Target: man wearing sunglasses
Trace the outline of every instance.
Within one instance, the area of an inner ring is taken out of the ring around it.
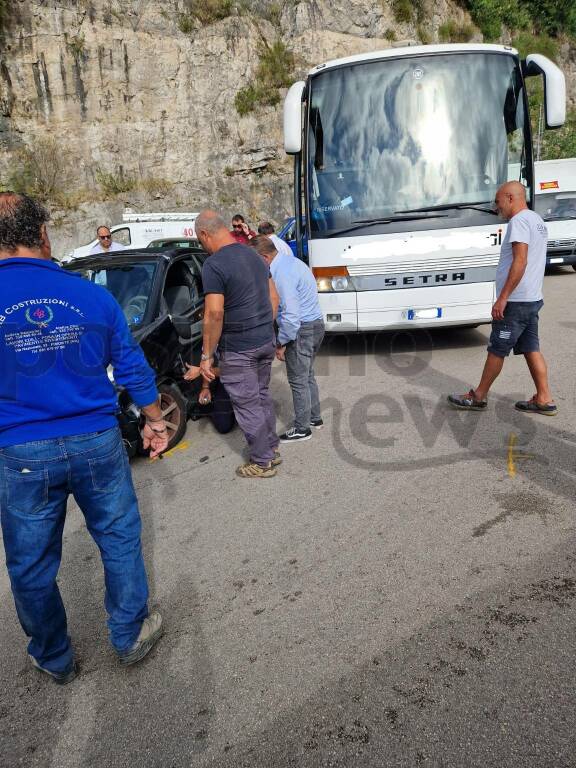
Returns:
[[[232,228],[230,233],[236,242],[242,244],[247,245],[256,234],[246,223],[244,217],[240,214],[236,214],[232,220]]]
[[[105,226],[100,226],[97,230],[98,243],[92,248],[91,252],[92,254],[107,253],[124,250],[125,248],[118,243],[112,241],[111,233],[109,228]]]

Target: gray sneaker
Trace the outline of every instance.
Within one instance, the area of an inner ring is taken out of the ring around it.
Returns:
[[[126,651],[118,654],[120,663],[124,665],[131,665],[136,663],[143,659],[150,651],[163,634],[162,616],[158,611],[154,611],[144,620],[138,637],[133,646]]]
[[[71,669],[67,672],[61,673],[55,673],[41,666],[35,658],[29,654],[29,658],[35,669],[51,677],[57,685],[65,685],[73,681],[77,677],[78,669],[76,662],[73,662]]]

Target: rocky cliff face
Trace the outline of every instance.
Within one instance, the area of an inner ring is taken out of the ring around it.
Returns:
[[[331,58],[384,48],[424,36],[437,42],[439,25],[448,19],[465,20],[464,12],[449,0],[430,3],[424,24],[396,22],[389,3],[364,0],[310,0],[270,3],[246,2],[224,19],[202,25],[190,13],[188,0],[38,0],[5,0],[7,20],[0,49],[0,175],[4,184],[19,174],[44,175],[48,180],[54,223],[52,234],[59,252],[91,238],[95,223],[118,221],[125,206],[138,210],[196,210],[209,203],[228,214],[242,210],[252,221],[264,216],[278,222],[291,213],[291,163],[282,150],[281,105],[259,106],[241,118],[234,105],[236,93],[256,78],[262,41],[282,40],[297,56],[290,75],[296,78],[312,65]],[[575,83],[576,63],[564,49],[570,83]]]

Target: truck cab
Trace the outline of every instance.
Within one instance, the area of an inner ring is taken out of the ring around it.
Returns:
[[[571,265],[576,271],[576,157],[556,160],[541,161],[535,162],[535,176],[536,184],[535,209],[545,221],[548,231],[547,265]]]

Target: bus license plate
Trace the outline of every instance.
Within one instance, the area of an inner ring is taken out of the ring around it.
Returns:
[[[414,309],[407,309],[407,320],[413,320],[436,319],[442,317],[442,308],[434,307],[436,308]]]
[[[564,263],[564,259],[562,258],[550,258],[549,261],[550,264]]]

